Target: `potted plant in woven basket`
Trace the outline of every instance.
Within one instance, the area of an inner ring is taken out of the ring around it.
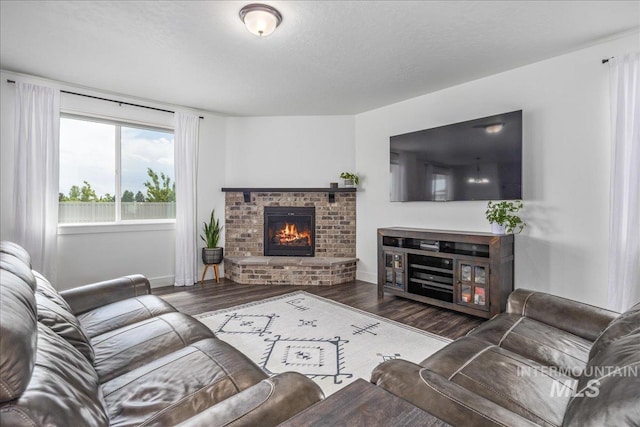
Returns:
[[[523,202],[519,200],[513,201],[505,201],[497,202],[489,201],[485,213],[487,219],[491,225],[493,234],[520,233],[526,225],[516,213],[524,207]]]
[[[200,235],[201,239],[205,242],[206,247],[202,248],[202,260],[204,264],[217,264],[221,263],[224,257],[224,253],[223,248],[218,246],[219,241],[223,227],[219,225],[219,220],[215,218],[215,209],[213,209],[208,223],[204,221],[204,235]]]

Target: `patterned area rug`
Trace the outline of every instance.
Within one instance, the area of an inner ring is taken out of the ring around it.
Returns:
[[[452,341],[399,323],[302,291],[284,295],[226,309],[195,316],[208,327],[221,339],[235,346],[270,375],[287,371],[297,371],[314,380],[322,389],[327,396],[359,378],[369,380],[373,368],[385,360],[399,358],[417,363]]]

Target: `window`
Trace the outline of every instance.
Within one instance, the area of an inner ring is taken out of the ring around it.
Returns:
[[[143,220],[175,219],[174,157],[173,152],[174,134],[168,130],[74,116],[61,117],[60,128],[60,158],[59,223],[98,223]]]

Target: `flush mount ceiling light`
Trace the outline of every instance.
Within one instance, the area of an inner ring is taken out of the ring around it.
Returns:
[[[494,123],[479,125],[474,126],[474,128],[479,128],[484,129],[487,133],[492,134],[498,133],[503,129],[504,125],[505,124],[501,122],[498,122]]]
[[[274,32],[282,21],[282,15],[273,7],[263,4],[249,4],[242,8],[239,13],[240,18],[251,33],[263,37],[267,36]]]
[[[485,127],[485,131],[488,133],[492,134],[500,132],[503,128],[504,125],[501,123],[498,123],[494,124],[488,125]]]

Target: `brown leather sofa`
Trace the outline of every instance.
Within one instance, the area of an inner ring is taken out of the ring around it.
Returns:
[[[258,367],[237,350],[214,336],[212,332],[194,318],[179,312],[163,300],[150,294],[149,282],[139,274],[58,293],[45,278],[31,269],[29,256],[20,246],[2,241],[0,248],[0,426],[172,426],[205,426],[276,425],[323,398],[322,392],[314,382],[297,373],[283,373],[270,378]]]
[[[506,312],[495,317],[418,364],[402,360],[391,360],[379,365],[372,373],[372,382],[455,426],[617,426],[640,426],[640,303],[621,314],[547,294],[519,289],[509,296]]]

